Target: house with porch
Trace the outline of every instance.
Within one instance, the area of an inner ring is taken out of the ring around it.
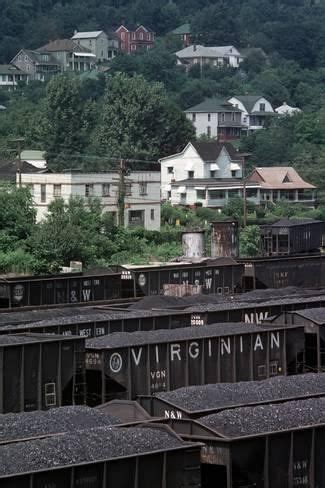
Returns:
[[[109,54],[111,50],[109,44],[109,40],[107,34],[102,30],[100,31],[80,31],[82,32],[75,31],[71,39],[73,41],[81,47],[90,50],[91,53],[95,55],[96,59],[99,61],[106,61],[110,59]]]
[[[234,68],[238,68],[240,64],[244,59],[240,52],[233,46],[212,46],[210,47],[194,44],[188,46],[181,50],[176,52],[177,64],[189,66],[198,65],[202,66],[207,65],[217,67],[228,66]]]
[[[50,54],[60,63],[62,72],[69,71],[79,72],[88,71],[96,67],[96,55],[89,49],[77,43],[70,39],[58,39],[54,41],[51,41],[45,45],[37,49],[38,52],[45,54]]]
[[[16,66],[9,64],[0,65],[0,88],[4,88],[9,91],[13,90],[17,87],[19,83],[23,83],[27,84],[30,76],[28,73],[26,73]]]
[[[61,72],[61,65],[59,61],[50,53],[46,53],[35,51],[23,49],[22,48],[12,60],[10,64],[11,64],[17,67],[22,71],[28,74],[30,80],[45,81],[50,77]]]
[[[247,179],[248,183],[257,183],[260,187],[260,203],[262,204],[268,202],[276,203],[282,200],[295,204],[303,204],[314,209],[316,201],[315,193],[316,187],[308,182],[304,181],[294,168],[290,167],[257,167]]]
[[[245,95],[243,96],[234,96],[228,99],[228,102],[241,111],[242,130],[250,132],[260,129],[266,126],[271,117],[273,117],[276,115],[270,102],[264,97],[260,95]]]
[[[163,200],[170,200],[171,196],[172,184],[179,181],[186,180],[209,179],[210,177],[213,182],[227,178],[236,180],[242,177],[242,160],[239,153],[235,149],[232,144],[227,142],[224,143],[215,140],[202,142],[197,141],[189,142],[181,152],[163,158],[159,160],[161,167],[161,195]]]
[[[199,104],[196,105],[185,110],[186,117],[192,122],[195,128],[197,136],[204,135],[213,138],[217,138],[221,141],[231,140],[240,138],[243,126],[242,119],[242,110],[221,98],[214,97],[205,100]]]

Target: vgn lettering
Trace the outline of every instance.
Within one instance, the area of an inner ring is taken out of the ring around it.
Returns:
[[[196,359],[200,357],[201,353],[201,349],[203,342],[192,341],[187,343],[187,347],[182,349],[181,343],[174,343],[168,344],[170,361],[182,361],[186,357],[182,357],[182,353],[189,356],[192,359]],[[220,352],[222,356],[232,354],[232,337],[217,338],[219,339],[207,339],[207,354],[210,358],[217,351],[220,343]],[[131,360],[135,366],[139,366],[141,361],[142,357],[146,358],[146,350],[143,346],[136,348],[131,348],[130,353]],[[110,358],[109,363],[111,372],[116,373],[122,369],[123,363],[122,357],[119,353],[113,352]],[[253,338],[253,351],[263,351],[267,346],[266,341],[260,334],[256,334]],[[280,332],[271,332],[269,336],[270,349],[280,349]],[[160,362],[160,357],[159,350],[161,346],[155,344],[154,349],[154,362],[158,365]],[[239,347],[236,348],[237,352],[241,353],[245,353],[245,346],[243,336],[239,336]],[[166,373],[160,375],[163,377]]]

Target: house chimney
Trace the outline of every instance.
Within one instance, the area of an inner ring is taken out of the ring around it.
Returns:
[[[196,52],[197,48],[196,44],[194,44],[193,47],[193,51]]]
[[[75,28],[74,33],[75,36],[78,32]]]

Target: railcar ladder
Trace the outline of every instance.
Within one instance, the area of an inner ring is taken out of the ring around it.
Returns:
[[[84,351],[76,350],[74,356],[74,363],[73,386],[73,403],[77,405],[81,405],[85,404],[86,398],[86,377],[85,360],[85,356]]]

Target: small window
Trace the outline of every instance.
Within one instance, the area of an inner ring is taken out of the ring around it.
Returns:
[[[44,203],[46,202],[46,185],[44,184],[42,184],[40,185],[41,189],[41,202]]]
[[[273,376],[277,375],[278,373],[278,363],[276,362],[271,362],[270,365],[270,375]]]
[[[210,172],[210,176],[211,178],[215,178],[216,176],[216,171],[215,170],[211,170]]]
[[[230,292],[229,288],[230,287],[224,287],[224,294],[229,294],[229,290]]]
[[[143,32],[140,32],[139,36],[140,40],[143,40],[144,38]]]
[[[196,191],[197,195],[197,199],[200,200],[205,200],[206,198],[206,190],[198,190]]]
[[[85,197],[89,197],[93,196],[94,192],[94,185],[92,184],[86,184],[85,187]]]
[[[57,403],[56,396],[56,384],[54,383],[46,383],[45,386],[45,407],[55,407]]]
[[[237,173],[236,170],[232,170],[231,172],[231,176],[234,178],[235,178]]]
[[[170,199],[171,199],[171,191],[168,191],[167,194],[167,198]]]
[[[147,33],[147,40],[150,40],[151,36],[150,33]]]
[[[207,128],[207,136],[210,137],[211,137],[211,128],[209,125]]]
[[[151,220],[154,220],[155,218],[155,211],[156,210],[152,209],[151,208],[150,215]]]
[[[167,167],[167,170],[168,174],[173,174],[174,169],[172,168],[174,167]]]
[[[132,39],[135,40],[136,38],[136,33],[134,32],[132,32]]]
[[[194,171],[188,171],[188,177],[189,179],[193,179],[194,177]]]
[[[123,39],[124,41],[125,37],[125,32],[121,32],[121,39]]]
[[[137,49],[136,45],[135,44],[131,44],[131,50],[133,51]]]
[[[147,195],[147,183],[143,182],[142,182],[140,183],[139,184],[139,194],[142,195]]]
[[[209,112],[208,116],[208,120],[210,123],[211,119],[211,115]]]
[[[54,184],[53,187],[53,197],[56,198],[60,198],[61,196],[61,184]]]
[[[196,114],[194,113],[192,113],[192,121],[195,122],[196,120]]]
[[[109,197],[110,193],[110,185],[109,183],[106,183],[102,184],[102,196],[105,197]]]
[[[217,289],[217,294],[222,294],[222,289],[223,288],[219,287]]]
[[[261,112],[265,112],[265,103],[261,103],[259,104],[260,110]]]
[[[261,365],[256,369],[258,369],[257,373],[259,378],[267,376],[266,375],[266,367],[265,365]]]

